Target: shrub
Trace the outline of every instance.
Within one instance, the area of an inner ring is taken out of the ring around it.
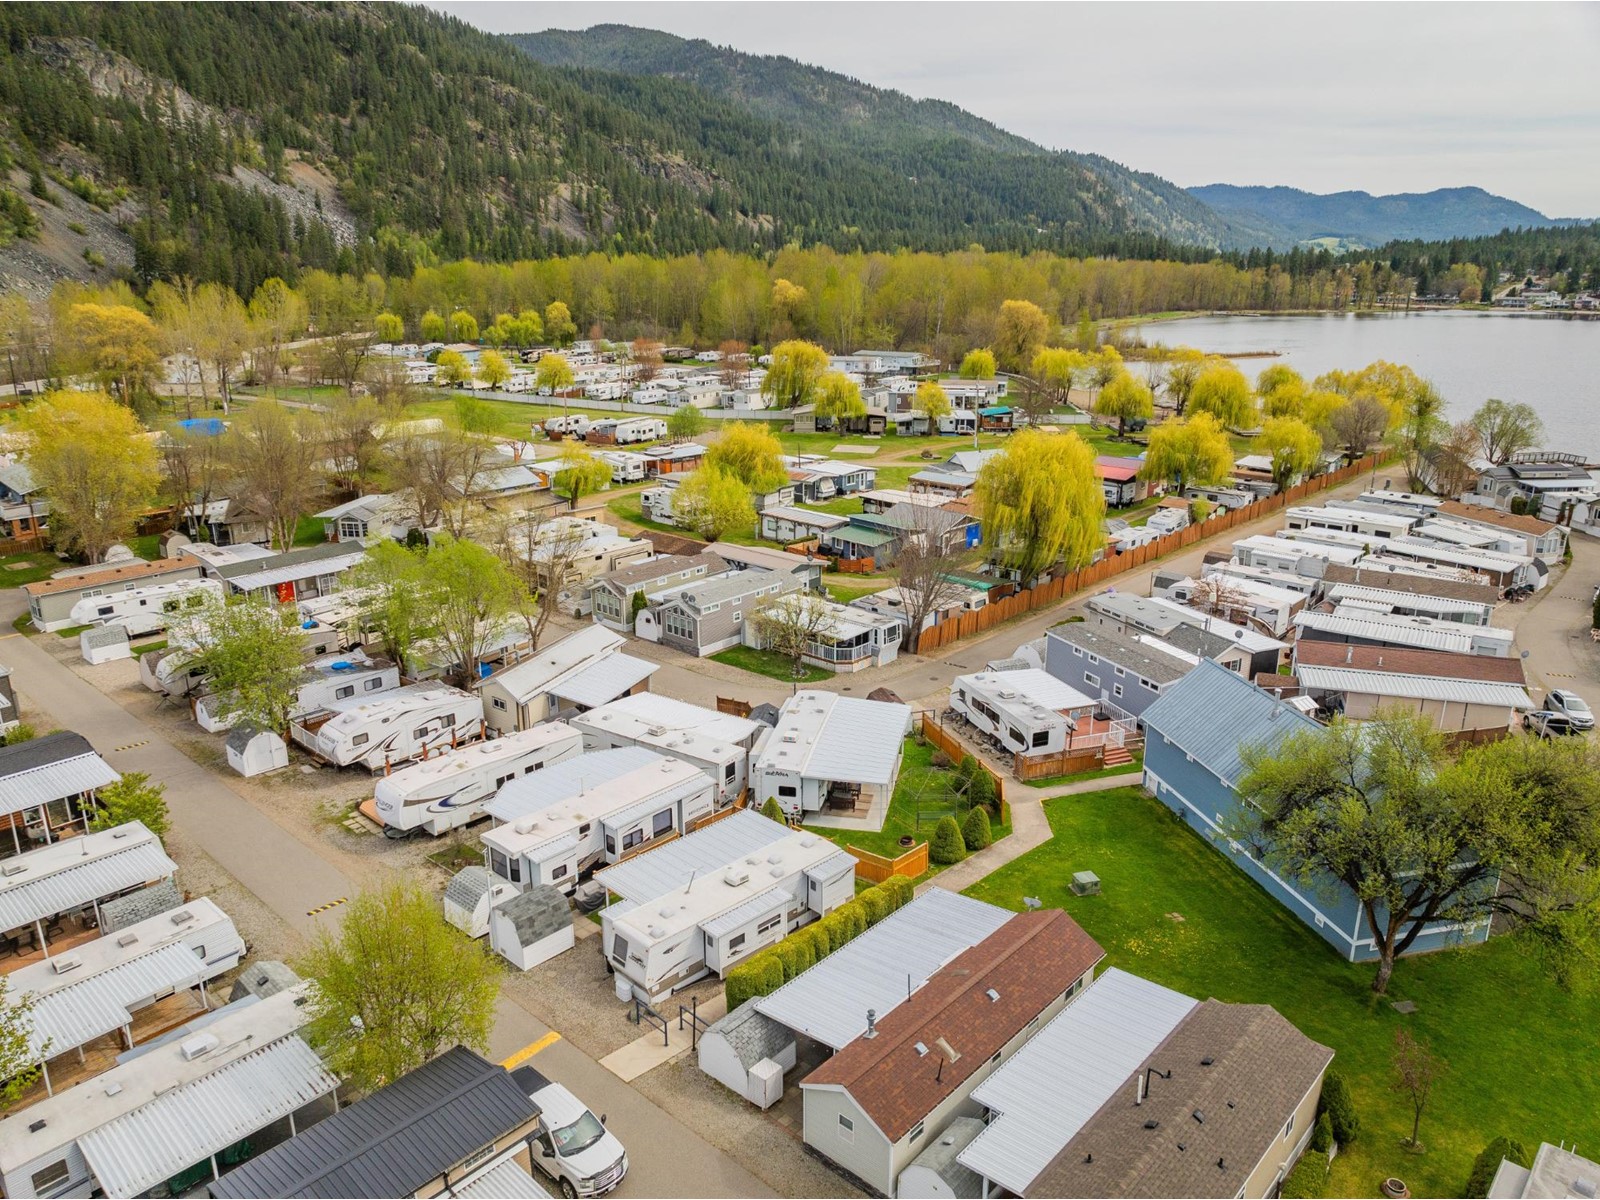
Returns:
[[[794,978],[815,964],[816,959],[813,941],[795,936],[790,936],[783,939],[772,948],[782,962],[786,981]]]
[[[648,607],[648,598],[645,592],[641,590],[633,594],[631,602],[630,614],[632,618],[636,619],[639,613]]]
[[[748,1000],[764,993],[759,990],[759,972],[756,968],[758,964],[752,959],[728,969],[724,977],[725,997],[728,1010],[731,1011]]]
[[[933,768],[942,770],[949,769],[952,765],[950,757],[943,750],[935,750],[930,757],[930,764]]]
[[[1330,1071],[1326,1076],[1319,1104],[1319,1114],[1326,1113],[1330,1120],[1333,1135],[1339,1146],[1347,1146],[1355,1140],[1359,1133],[1361,1122],[1342,1076]]]
[[[107,830],[132,821],[139,821],[158,837],[164,836],[169,828],[168,809],[164,797],[165,785],[151,783],[147,772],[129,772],[116,783],[100,788],[97,793],[100,809],[89,823],[93,831]]]
[[[965,845],[971,852],[987,848],[993,840],[988,809],[976,804],[971,810],[962,825],[961,831]]]
[[[830,944],[830,953],[836,952],[851,940],[853,935],[846,919],[837,910],[822,918],[819,923]]]
[[[1311,1151],[1326,1155],[1332,1145],[1333,1139],[1331,1120],[1325,1111],[1317,1118],[1309,1144]]]
[[[775,797],[769,797],[761,807],[761,815],[781,824],[786,824],[786,817]]]
[[[865,911],[869,927],[874,926],[892,911],[892,903],[886,892],[880,886],[870,888],[862,892],[857,899]]]
[[[1286,1200],[1311,1200],[1324,1196],[1329,1161],[1322,1155],[1311,1153],[1305,1155],[1283,1180],[1278,1195]]]
[[[974,756],[970,753],[964,753],[957,769],[958,780],[963,789],[969,788],[974,777],[981,772],[979,764]]]
[[[34,727],[25,722],[19,722],[3,735],[0,739],[0,745],[11,746],[32,740],[38,736]]]
[[[962,838],[961,831],[953,817],[947,816],[938,821],[930,846],[930,858],[933,863],[947,865],[961,862],[966,856],[966,846]]]
[[[803,938],[812,946],[813,962],[819,962],[831,952],[832,947],[820,922],[814,922],[801,929],[795,936]]]
[[[1532,1159],[1525,1147],[1518,1141],[1501,1136],[1492,1140],[1477,1157],[1466,1185],[1461,1196],[1475,1200],[1486,1196],[1502,1160],[1508,1159],[1526,1168],[1531,1166]]]
[[[896,874],[878,886],[885,891],[890,898],[891,904],[890,912],[897,910],[914,898],[915,888],[912,879]]]
[[[841,905],[836,911],[846,923],[849,929],[849,937],[852,939],[864,933],[871,923],[868,917],[865,906],[857,899],[853,899]]]
[[[998,796],[993,776],[986,770],[980,769],[973,777],[968,794],[973,805],[992,811],[996,808]]]

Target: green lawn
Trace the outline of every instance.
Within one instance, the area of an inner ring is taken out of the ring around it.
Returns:
[[[842,497],[819,503],[811,503],[797,506],[807,510],[845,516],[857,515],[863,513],[863,502],[859,495]]]
[[[814,683],[832,678],[832,672],[806,664],[802,664],[803,675],[795,677],[792,658],[764,650],[759,650],[741,644],[709,656],[715,661],[779,680],[785,683]]]
[[[863,586],[846,585],[833,582],[829,580],[826,584],[828,593],[837,603],[846,604],[855,599],[881,591],[893,583],[889,580],[875,580]]]
[[[0,557],[0,588],[12,588],[47,579],[53,572],[62,568],[63,563],[50,552],[41,550],[21,553]]]
[[[643,514],[641,496],[642,487],[608,501],[606,507],[614,515],[642,528],[693,538],[699,536],[690,530],[648,519]],[[725,530],[718,540],[741,545],[780,548],[776,544],[756,536],[753,530]]]
[[[1142,770],[1142,752],[1135,755],[1131,763],[1116,767],[1091,770],[1027,781],[1025,785],[1040,789],[1046,789],[1081,781],[1105,778],[1117,775],[1127,775],[1131,777],[1130,782],[1136,782]]]
[[[320,518],[306,516],[300,518],[296,526],[292,547],[305,547],[323,544],[327,539],[324,523]]]
[[[907,834],[917,842],[930,840],[935,826],[942,817],[953,814],[959,820],[965,816],[954,788],[956,776],[954,769],[935,767],[932,763],[934,748],[913,738],[906,741],[901,771],[883,828],[877,832],[845,830],[814,826],[807,827],[842,846],[852,846],[891,858],[906,852],[898,840]],[[1011,826],[997,822],[993,825],[994,839],[1009,835]]]
[[[1105,947],[1110,963],[1196,997],[1272,1005],[1307,1034],[1337,1051],[1334,1066],[1349,1082],[1363,1125],[1360,1137],[1334,1160],[1328,1196],[1377,1196],[1381,1179],[1397,1175],[1419,1196],[1458,1196],[1477,1153],[1495,1136],[1505,1133],[1531,1147],[1545,1140],[1600,1144],[1600,1043],[1595,1036],[1596,999],[1564,992],[1550,981],[1534,958],[1513,938],[1402,961],[1385,1000],[1371,994],[1372,965],[1350,964],[1163,807],[1134,787],[1058,798],[1045,804],[1055,837],[967,890],[971,895],[1020,911],[1024,895],[1067,910]],[[1422,1122],[1423,1154],[1413,1155],[1399,1145],[1410,1132],[1410,1104],[1391,1089],[1393,1037],[1406,1025],[1448,1064]],[[1088,869],[1100,875],[1103,893],[1076,898],[1067,887],[1071,872]],[[1403,1018],[1389,1004],[1412,1000],[1418,1011]]]

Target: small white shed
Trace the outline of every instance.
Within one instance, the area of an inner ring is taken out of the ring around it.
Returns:
[[[977,1117],[963,1116],[952,1120],[939,1137],[903,1170],[896,1184],[896,1195],[911,1200],[976,1200],[984,1194],[982,1176],[960,1162],[957,1157],[985,1128],[984,1122]]]
[[[573,920],[566,896],[555,888],[547,885],[535,885],[519,895],[509,898],[489,912],[490,947],[520,969],[526,971],[572,948],[575,943]]]
[[[121,626],[93,626],[82,631],[79,636],[81,658],[87,663],[95,665],[120,659],[132,658],[127,629]]]
[[[483,866],[470,866],[459,871],[448,884],[443,899],[444,916],[446,921],[474,939],[485,936],[489,931],[491,909],[516,893],[515,885],[498,880]]]
[[[242,776],[251,777],[288,766],[289,760],[287,748],[283,738],[275,733],[243,726],[232,729],[226,740],[226,752],[229,765]]]
[[[796,1039],[794,1033],[779,1022],[757,1011],[754,1000],[749,1000],[716,1022],[699,1038],[698,1060],[701,1070],[764,1110],[782,1098],[784,1073],[796,1064]]]

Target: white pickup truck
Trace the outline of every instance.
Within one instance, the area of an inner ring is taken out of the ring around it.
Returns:
[[[539,1110],[539,1127],[534,1136],[535,1148],[532,1163],[556,1183],[564,1197],[600,1197],[610,1192],[623,1180],[629,1167],[626,1152],[620,1140],[605,1128],[605,1115],[598,1118],[566,1088],[551,1081],[531,1067],[521,1066],[512,1071],[512,1078]]]

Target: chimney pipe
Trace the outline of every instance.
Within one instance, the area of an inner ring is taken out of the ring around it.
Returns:
[[[877,1037],[875,1025],[876,1014],[874,1009],[869,1009],[867,1012],[867,1028],[863,1036],[869,1039]]]

